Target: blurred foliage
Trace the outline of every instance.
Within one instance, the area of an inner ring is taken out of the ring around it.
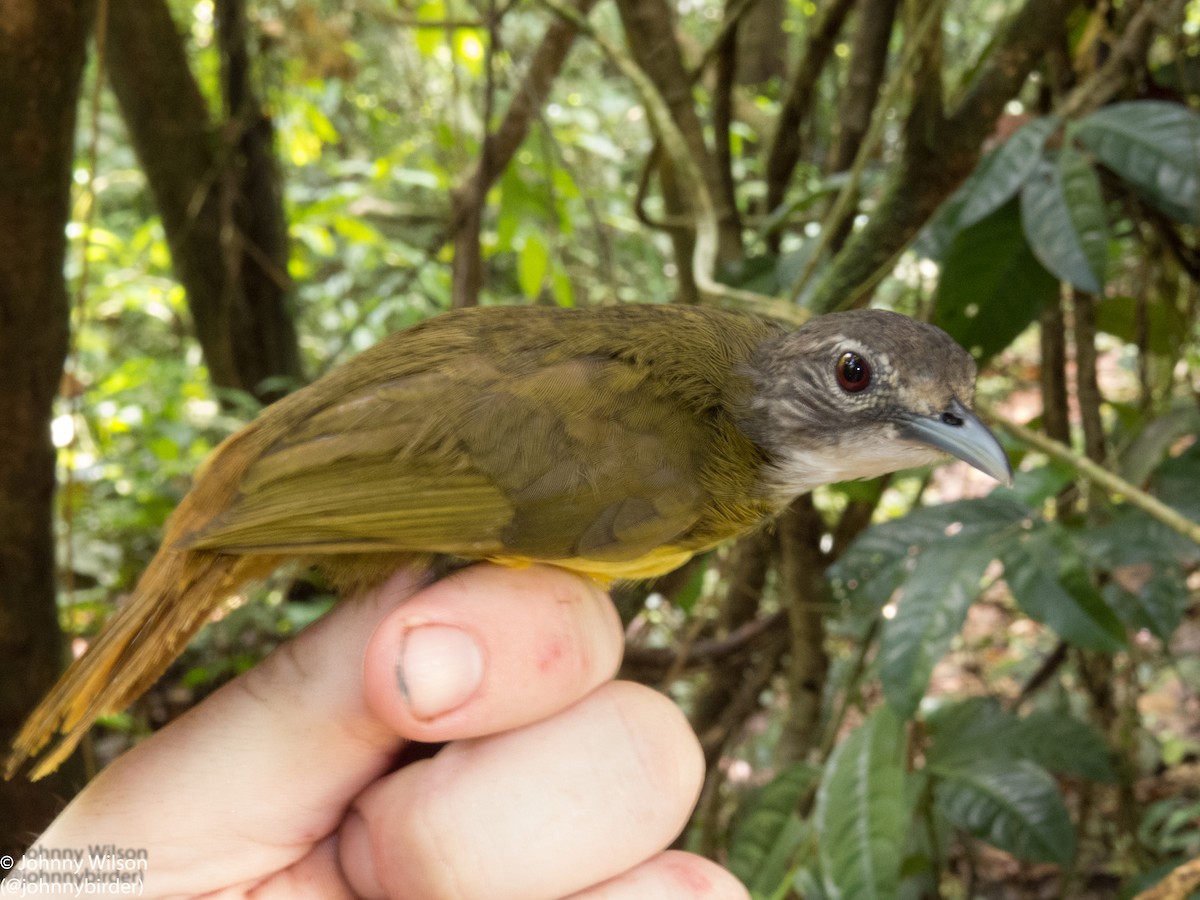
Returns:
[[[1010,446],[1021,468],[1014,486],[990,491],[955,470],[900,474],[883,492],[849,484],[818,493],[828,554],[839,517],[855,502],[874,501],[873,526],[830,556],[829,678],[823,689],[819,739],[805,759],[779,758],[778,745],[790,698],[781,673],[765,682],[756,710],[730,731],[688,841],[727,863],[760,897],[966,896],[955,872],[1003,880],[979,860],[977,840],[1024,864],[1056,864],[1064,894],[1083,894],[1090,875],[1125,879],[1197,852],[1200,784],[1194,773],[1165,794],[1160,776],[1200,756],[1197,595],[1200,591],[1200,548],[1129,504],[1082,488],[1071,469]],[[1109,466],[1193,519],[1200,519],[1200,332],[1194,264],[1200,211],[1200,118],[1195,114],[1200,4],[1190,3],[1181,35],[1155,42],[1147,74],[1160,97],[1132,97],[1065,120],[1044,111],[1037,83],[1011,102],[1002,137],[876,289],[875,303],[930,317],[972,350],[984,366],[979,391],[1015,418],[1040,424],[1038,321],[1073,290],[1095,296]],[[286,180],[297,329],[312,374],[449,305],[451,196],[479,159],[486,96],[498,111],[514,96],[549,14],[535,3],[513,4],[491,31],[478,4],[452,0],[387,4],[374,0],[257,0],[249,4],[257,82],[270,112]],[[208,451],[254,410],[243,400],[212,395],[160,226],[111,99],[101,94],[98,168],[70,226],[72,282],[83,284],[73,356],[53,434],[61,453],[64,616],[72,634],[91,634],[153,553],[160,527]],[[633,199],[653,142],[639,98],[591,41],[578,39],[531,134],[488,194],[482,231],[483,301],[575,304],[669,300],[677,275],[667,234],[638,221]],[[729,170],[745,217],[746,257],[721,272],[727,282],[768,293],[783,289],[807,264],[829,200],[846,176],[822,169],[835,133],[851,44],[843,34],[817,87],[805,151],[781,208],[764,211],[763,149],[781,109],[781,79],[739,87]],[[172,673],[179,704],[155,694],[138,709],[156,724],[252,662],[326,607],[281,581],[204,633]],[[717,568],[695,571],[680,590],[641,597],[631,632],[644,647],[676,647],[718,621],[728,554],[716,553]],[[1015,3],[949,2],[942,26],[943,83],[965,85]],[[219,94],[212,3],[172,0],[198,82],[217,109]],[[677,36],[693,61],[715,36],[725,7],[715,0],[678,2]],[[888,110],[882,146],[864,173],[861,214],[869,215],[900,147],[907,102]],[[782,27],[792,61],[819,14],[815,3],[789,2]],[[704,670],[662,685],[693,714],[720,672]],[[1098,39],[1094,17],[1082,16],[1067,51],[1078,63]],[[606,34],[620,31],[613,5],[599,3],[591,21]],[[781,608],[777,582],[768,578],[758,615]],[[705,78],[694,87],[698,110],[708,110],[715,87]],[[666,215],[653,191],[648,216]]]

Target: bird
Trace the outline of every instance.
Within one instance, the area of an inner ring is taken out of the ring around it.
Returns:
[[[627,304],[589,307],[490,306],[452,310],[395,333],[273,405],[215,448],[166,526],[163,541],[130,595],[32,713],[14,741],[4,769],[8,778],[27,767],[35,780],[58,768],[98,716],[125,708],[152,684],[227,599],[289,560],[314,565],[344,597],[378,586],[401,565],[439,572],[482,559],[513,566],[544,562],[608,583],[660,575],[726,540],[763,527],[800,495],[820,486],[933,463],[945,452],[1002,481],[1011,481],[1010,462],[993,434],[972,410],[976,370],[972,357],[941,329],[893,312],[867,308],[816,316],[797,329],[745,312],[676,304]]]

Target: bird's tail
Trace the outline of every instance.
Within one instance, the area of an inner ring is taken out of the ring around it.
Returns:
[[[236,556],[203,551],[174,550],[165,541],[127,602],[110,618],[84,655],[74,661],[26,721],[17,735],[5,764],[5,778],[12,778],[28,760],[34,759],[57,734],[59,739],[35,763],[28,777],[36,781],[53,771],[66,759],[98,716],[123,709],[154,683],[223,601],[248,582],[269,572],[279,560],[260,556]]]

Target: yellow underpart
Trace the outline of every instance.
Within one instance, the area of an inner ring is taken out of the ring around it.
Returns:
[[[673,570],[684,564],[696,551],[663,547],[637,559],[622,561],[605,561],[580,558],[573,558],[554,560],[534,560],[524,557],[510,557],[498,556],[490,557],[488,561],[514,568],[522,568],[537,562],[564,568],[575,573],[590,577],[605,584],[620,580],[638,580],[655,577]]]

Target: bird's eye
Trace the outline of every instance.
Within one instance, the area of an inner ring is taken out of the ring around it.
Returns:
[[[868,387],[871,381],[871,369],[867,361],[861,355],[851,352],[845,352],[839,357],[836,367],[836,375],[839,386],[845,391],[851,393],[859,392]]]

